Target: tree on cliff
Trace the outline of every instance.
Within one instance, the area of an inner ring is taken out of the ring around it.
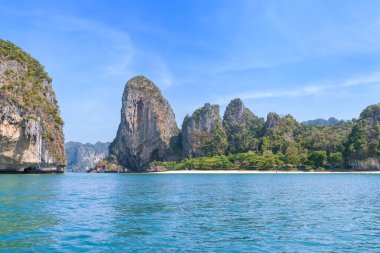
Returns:
[[[371,157],[380,157],[380,103],[366,107],[360,115],[360,117],[355,123],[346,145],[346,158],[354,160],[362,160]]]

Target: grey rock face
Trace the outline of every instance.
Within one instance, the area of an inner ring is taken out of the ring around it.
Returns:
[[[173,159],[175,155],[173,149],[173,147],[178,140],[179,130],[176,123],[174,113],[167,100],[163,98],[159,89],[149,80],[143,76],[137,76],[128,81],[123,94],[122,101],[121,122],[115,139],[111,144],[109,150],[109,159],[113,162],[124,166],[133,171],[141,171],[146,169],[149,163],[155,160],[160,161]]]
[[[27,71],[27,66],[24,65],[15,60],[4,60],[0,61],[0,87],[9,82],[10,81],[16,81],[20,76],[24,75]],[[10,76],[5,73],[15,73],[11,76]]]
[[[265,134],[268,135],[269,133],[278,131],[280,127],[280,122],[282,121],[282,117],[276,113],[271,112],[269,113],[268,113],[266,122],[265,127]]]
[[[110,143],[106,143],[98,142],[94,144],[89,144],[91,143],[84,144],[77,142],[69,142],[65,144],[67,160],[67,167],[64,169],[69,172],[87,172],[94,168],[97,163],[108,156],[108,151]]]
[[[265,135],[270,136],[271,136],[277,132],[280,132],[285,135],[286,139],[291,140],[295,139],[294,138],[296,129],[299,128],[299,123],[290,115],[281,116],[275,113],[272,112],[267,115],[267,119],[265,124],[264,131]]]
[[[236,98],[229,103],[226,109],[224,116],[224,121],[227,121],[239,123],[244,123],[246,115],[253,115],[253,113],[247,108],[245,106],[242,100],[238,98]]]
[[[350,159],[348,162],[350,166],[351,167],[356,170],[380,170],[380,156],[375,157],[374,155],[374,157],[370,157],[362,159]]]
[[[202,107],[194,112],[191,117],[187,116],[184,120],[182,127],[182,143],[183,155],[186,157],[198,157],[202,156],[223,154],[227,146],[227,141],[225,132],[223,128],[218,105],[212,105],[207,103]]]

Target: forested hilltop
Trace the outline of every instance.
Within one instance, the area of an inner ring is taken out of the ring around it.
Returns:
[[[293,170],[297,169],[304,170],[322,170],[326,169],[337,170],[380,170],[380,104],[372,105],[366,108],[361,114],[359,120],[343,120],[331,125],[314,125],[309,123],[299,123],[290,115],[281,116],[275,113],[269,113],[266,120],[255,116],[249,109],[245,107],[240,99],[234,99],[228,106],[223,118],[223,130],[226,135],[227,144],[225,147],[217,144],[221,141],[217,138],[211,139],[206,145],[202,144],[199,148],[208,147],[220,147],[220,150],[210,149],[204,151],[205,156],[189,156],[182,160],[165,162],[156,161],[151,163],[151,168],[158,170],[182,170],[186,169],[201,170],[231,169],[242,170],[263,170],[276,169]]]

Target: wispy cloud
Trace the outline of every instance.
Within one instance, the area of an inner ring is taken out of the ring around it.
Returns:
[[[227,104],[230,101],[235,98],[238,97],[244,100],[276,98],[296,97],[311,96],[321,95],[327,91],[339,91],[343,89],[346,90],[352,87],[358,86],[373,85],[380,85],[380,71],[363,76],[355,77],[343,80],[337,81],[325,81],[321,82],[298,87],[298,88],[282,90],[256,91],[249,91],[230,95],[221,97],[214,102],[223,105]]]
[[[103,23],[73,16],[63,15],[56,15],[51,17],[51,19],[60,24],[59,28],[67,32],[74,32],[78,31],[90,34],[98,38],[98,41],[103,41],[106,46],[99,54],[107,55],[106,64],[103,68],[104,70],[104,74],[111,75],[125,75],[131,73],[132,63],[135,59],[137,49],[136,48],[133,43],[129,33]]]
[[[132,40],[130,35],[127,31],[123,31],[108,25],[102,23],[73,16],[54,16],[53,19],[63,25],[60,28],[69,31],[75,31],[88,32],[101,38],[106,44],[106,52],[99,52],[106,55],[106,62],[101,75],[110,76],[116,76],[123,79],[132,77],[132,75],[149,73],[152,79],[156,81],[161,87],[166,88],[171,86],[173,82],[171,72],[168,66],[160,55],[149,52],[138,47]]]
[[[172,86],[173,82],[172,74],[171,73],[168,66],[167,65],[162,59],[163,58],[158,58],[156,62],[156,63],[158,67],[158,80],[160,83],[162,87],[167,88]]]
[[[130,43],[130,35],[126,32],[100,22],[88,19],[78,17],[71,15],[52,15],[50,18],[55,21],[59,22],[62,26],[58,28],[67,30],[91,32],[97,34],[101,36],[106,37],[113,39],[122,39],[124,43],[126,42]]]
[[[290,8],[289,2],[281,2],[269,4],[266,10],[266,16],[271,23],[281,35],[288,39],[300,54],[309,55],[324,55],[359,52],[371,52],[378,51],[380,47],[379,41],[380,35],[379,31],[380,27],[380,19],[375,8],[370,9],[369,5],[359,5],[349,4],[342,7],[342,11],[334,12],[325,8],[315,8],[319,3],[312,1],[308,1],[297,4],[297,8],[308,15],[303,16],[302,14],[294,15],[296,9]],[[299,22],[299,17],[303,17],[303,22]]]
[[[105,67],[105,74],[110,75],[124,75],[129,74],[130,70],[130,66],[133,60],[133,54],[128,53],[128,51],[124,52],[121,49],[121,55],[118,55],[118,59],[119,58],[116,63],[114,63],[110,64]]]
[[[265,69],[277,67],[290,62],[294,61],[296,59],[293,57],[291,58],[274,59],[270,60],[269,59],[251,60],[253,59],[245,60],[222,62],[218,62],[218,63],[215,67],[211,68],[210,73],[213,74],[221,74],[223,73],[234,72],[252,70]]]

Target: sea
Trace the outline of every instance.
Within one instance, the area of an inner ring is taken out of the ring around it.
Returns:
[[[66,173],[61,175],[0,175],[0,252],[380,252],[380,175],[362,174],[82,174]]]

